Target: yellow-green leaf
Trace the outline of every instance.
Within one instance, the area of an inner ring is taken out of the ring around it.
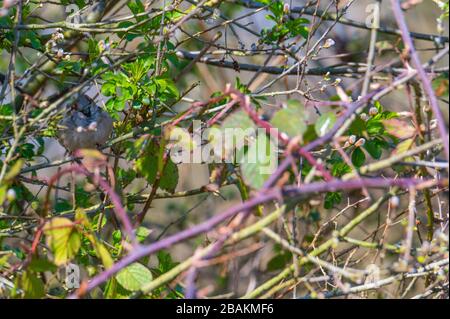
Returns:
[[[315,130],[318,136],[320,137],[325,135],[333,126],[336,121],[336,117],[334,113],[330,112],[321,115],[315,124]]]
[[[9,181],[13,179],[19,174],[22,167],[24,163],[24,160],[20,159],[14,163],[8,172],[5,177],[5,180]]]
[[[47,238],[47,244],[53,252],[54,258],[54,263],[59,266],[67,263],[76,255],[81,245],[81,240],[80,235],[75,227],[74,223],[69,219],[60,217],[56,217],[47,222],[44,228],[44,233]]]
[[[34,274],[28,271],[24,272],[21,278],[21,286],[24,292],[24,298],[31,299],[36,299],[44,297],[45,293],[45,288],[43,283],[41,279],[39,278]]]
[[[246,154],[240,159],[241,165],[242,176],[246,184],[256,189],[260,189],[276,168],[277,164],[277,151],[276,147],[268,137],[259,133],[257,138],[250,146]]]
[[[303,108],[300,103],[296,100],[289,100],[286,108],[284,108],[276,112],[271,120],[271,124],[279,130],[284,133],[291,137],[302,136],[305,132],[307,128],[304,117],[304,112]]]
[[[133,263],[119,272],[116,277],[117,281],[121,286],[127,290],[132,291],[139,291],[143,285],[148,283],[153,280],[152,274],[151,274],[150,270],[143,265],[139,263]]]

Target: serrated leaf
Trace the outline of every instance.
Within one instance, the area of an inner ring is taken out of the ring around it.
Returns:
[[[322,114],[316,122],[315,125],[315,130],[318,136],[320,137],[325,135],[333,126],[336,121],[336,117],[334,113],[332,112],[328,112],[323,114]]]
[[[304,111],[299,101],[295,100],[288,100],[287,107],[279,110],[275,113],[271,120],[271,124],[277,129],[291,137],[302,136],[305,132],[307,128],[304,117]]]
[[[143,285],[148,283],[154,279],[149,269],[143,265],[139,263],[134,263],[121,270],[116,276],[117,281],[121,286],[127,290],[132,291],[139,291]]]
[[[77,253],[81,245],[81,239],[79,234],[72,221],[66,218],[56,217],[47,222],[44,227],[43,230],[47,238],[47,244],[53,252],[54,258],[54,263],[59,266],[65,264],[73,258]]]

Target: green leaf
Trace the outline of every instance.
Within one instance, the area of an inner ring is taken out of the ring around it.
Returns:
[[[352,154],[352,162],[355,167],[361,167],[364,163],[366,159],[366,157],[363,151],[358,147],[357,149],[356,147]]]
[[[364,145],[364,147],[367,151],[374,159],[378,159],[381,157],[382,153],[382,147],[378,140],[375,139],[367,141]]]
[[[322,114],[316,122],[315,125],[315,130],[318,136],[320,137],[325,135],[333,126],[336,121],[336,117],[334,113],[332,112],[328,112],[323,114]]]
[[[0,269],[6,265],[7,265],[8,259],[11,257],[12,253],[10,252],[6,252],[6,254],[1,257],[0,258]]]
[[[8,188],[6,184],[2,185],[0,185],[0,204],[1,206],[4,202],[6,198],[6,195]]]
[[[158,169],[158,157],[154,154],[159,154],[159,146],[153,143],[151,143],[146,149],[144,155],[139,158],[135,163],[135,168],[139,174],[145,178],[149,184],[153,184],[155,182]],[[178,183],[179,176],[178,172],[178,168],[174,162],[168,156],[167,161],[162,174],[159,185],[160,188],[169,192],[174,192],[176,187]]]
[[[254,123],[245,111],[241,110],[240,110],[233,113],[226,118],[223,122],[221,126],[222,130],[230,128],[233,129],[238,128],[244,130],[249,129],[253,129],[256,127]]]
[[[57,270],[57,268],[55,264],[54,264],[50,261],[46,259],[33,258],[29,265],[29,269],[34,271],[37,272],[42,272],[49,271],[53,272]]]
[[[59,266],[65,264],[73,258],[77,253],[81,245],[81,240],[80,235],[75,227],[74,223],[70,219],[59,217],[55,217],[46,223],[43,229],[44,233],[47,237],[47,244],[52,250],[54,257],[54,263]]]
[[[19,174],[24,162],[22,159],[20,159],[16,161],[15,162],[11,167],[7,174],[5,175],[4,179],[8,181],[10,181],[12,180]]]
[[[106,299],[129,299],[133,292],[127,290],[117,283],[117,279],[113,277],[106,283],[104,293]]]
[[[29,271],[25,271],[27,272],[24,272],[21,278],[21,286],[24,292],[25,292],[24,297],[24,298],[29,299],[36,299],[44,297],[45,293],[45,289],[44,284],[40,278],[39,278],[34,274]]]
[[[267,270],[270,271],[274,271],[282,269],[290,262],[292,262],[292,254],[289,252],[281,252],[276,255],[268,262],[267,266]]]
[[[375,106],[378,111],[378,113],[382,113],[383,111],[383,107],[379,101],[375,101],[374,104],[374,108]]]
[[[178,265],[178,263],[173,261],[171,255],[168,253],[164,251],[159,251],[157,255],[158,263],[159,261],[158,270],[161,272],[159,273],[164,273],[168,271]]]
[[[112,82],[107,82],[103,84],[101,91],[102,94],[106,96],[111,96],[115,94],[116,92],[116,84]]]
[[[258,135],[254,142],[250,145],[246,154],[240,159],[241,165],[242,176],[246,184],[256,189],[260,189],[266,180],[270,177],[271,173],[275,170],[277,162],[277,151],[275,146],[269,138],[264,134],[258,134]]]
[[[324,204],[324,208],[329,209],[333,208],[333,207],[341,202],[342,198],[342,196],[340,192],[328,192],[325,197]]]
[[[132,291],[139,291],[143,285],[148,283],[154,279],[149,269],[143,265],[139,263],[134,263],[121,270],[116,276],[117,281],[121,286],[127,290]]]
[[[177,186],[179,178],[178,169],[178,168],[175,163],[174,164],[170,158],[169,157],[163,171],[159,186],[162,189],[172,193],[174,192]]]
[[[302,106],[299,101],[295,100],[289,100],[286,108],[284,108],[276,112],[271,120],[271,124],[282,132],[286,134],[291,137],[302,136],[305,132],[307,128],[304,117],[304,111]]]
[[[370,136],[382,134],[384,131],[384,127],[383,123],[379,120],[373,119],[371,119],[367,121],[367,131]]]
[[[332,175],[336,177],[340,177],[346,174],[351,172],[351,167],[343,161],[341,161],[334,164],[333,163],[332,170]]]
[[[349,128],[349,134],[347,135],[354,135],[361,136],[362,134],[366,129],[366,122],[363,120],[358,116],[352,123]]]
[[[136,238],[139,242],[143,242],[151,233],[153,231],[145,227],[141,226],[136,230]]]

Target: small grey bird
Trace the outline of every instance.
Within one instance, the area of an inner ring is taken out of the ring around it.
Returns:
[[[113,129],[113,121],[109,114],[103,110],[89,97],[87,95],[81,94],[77,99],[71,109],[63,118],[60,123],[61,128],[58,133],[58,138],[61,143],[69,152],[73,152],[78,149],[87,148],[97,148],[103,146],[108,139]]]

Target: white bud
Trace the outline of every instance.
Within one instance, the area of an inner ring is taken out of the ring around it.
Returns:
[[[335,45],[335,41],[333,39],[329,38],[325,41],[325,42],[323,46],[323,48],[325,48],[326,49],[331,47]]]
[[[348,141],[350,144],[354,144],[356,141],[357,137],[355,135],[351,135],[348,139]]]
[[[10,202],[14,201],[15,200],[17,196],[15,190],[11,188],[12,189],[8,189],[6,196],[7,200]]]
[[[283,11],[285,14],[289,14],[290,10],[290,7],[288,3],[285,3],[283,9]]]
[[[366,113],[362,113],[361,112],[360,117],[363,121],[365,121],[369,118],[368,117]]]
[[[82,126],[78,126],[76,129],[76,132],[79,133],[83,132],[84,130]]]
[[[397,208],[399,206],[400,202],[400,200],[398,196],[394,196],[390,198],[389,203],[392,208]]]
[[[369,114],[372,116],[374,116],[378,114],[378,109],[375,107],[371,107],[369,110]]]
[[[365,144],[365,140],[364,138],[360,138],[355,144],[356,147],[359,147],[364,145]]]

